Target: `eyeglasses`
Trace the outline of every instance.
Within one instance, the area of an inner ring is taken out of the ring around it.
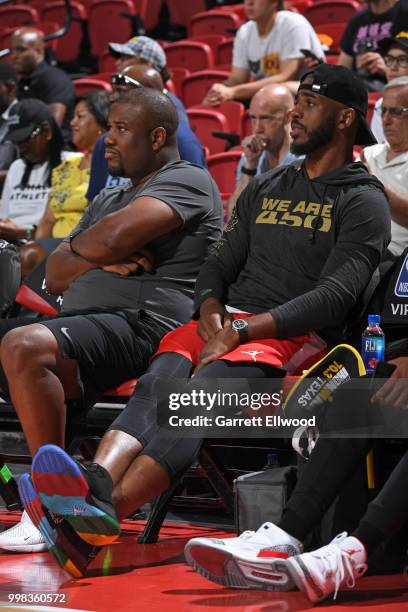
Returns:
[[[396,56],[388,54],[384,56],[384,61],[387,67],[397,66],[401,68],[407,68],[408,66],[408,55],[404,55]]]
[[[112,85],[119,86],[131,86],[137,88],[142,88],[143,86],[140,82],[135,79],[123,74],[113,74],[111,80]]]
[[[398,118],[402,117],[404,114],[408,112],[408,107],[388,107],[381,105],[383,106],[375,108],[375,111],[383,117],[387,112],[389,113],[391,117]]]

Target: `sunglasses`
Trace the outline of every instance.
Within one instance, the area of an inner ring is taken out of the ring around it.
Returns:
[[[142,88],[143,86],[140,82],[126,75],[122,74],[113,74],[111,80],[111,84],[117,86],[130,86],[138,88]]]

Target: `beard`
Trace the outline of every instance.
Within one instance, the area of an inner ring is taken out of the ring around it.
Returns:
[[[291,152],[296,155],[307,155],[328,144],[332,140],[335,129],[335,115],[329,116],[323,125],[311,132],[307,132],[309,139],[303,142],[292,142],[290,148]]]
[[[125,170],[122,164],[121,163],[111,164],[108,163],[108,168],[109,174],[113,177],[123,177],[125,172]]]

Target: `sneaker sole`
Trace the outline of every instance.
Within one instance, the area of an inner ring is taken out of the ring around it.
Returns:
[[[295,587],[286,567],[286,562],[281,559],[271,561],[277,574],[284,575],[286,579],[285,585],[280,580],[275,583],[252,580],[242,572],[238,562],[231,553],[203,545],[187,545],[184,552],[187,563],[202,576],[211,581],[224,586],[234,588],[275,591],[288,591]],[[261,580],[263,575],[270,580],[270,574],[262,570],[262,568],[257,568],[256,573]]]
[[[18,484],[18,488],[21,500],[31,520],[40,532],[46,541],[47,548],[51,553],[61,568],[67,571],[71,575],[76,578],[80,578],[84,575],[57,543],[57,531],[50,523],[43,510],[37,493],[34,488],[31,478],[29,474],[23,474],[20,479]]]
[[[324,594],[315,583],[307,570],[306,566],[302,567],[302,565],[296,557],[293,557],[287,560],[287,570],[296,586],[308,599],[314,603],[318,602],[326,598]],[[306,584],[310,584],[310,590],[307,588]]]
[[[82,540],[91,545],[103,546],[116,540],[120,533],[120,526],[117,520],[89,501],[91,494],[88,483],[77,464],[61,449],[53,445],[46,445],[41,448],[34,457],[32,467],[32,479],[42,504],[52,512],[63,517]]]

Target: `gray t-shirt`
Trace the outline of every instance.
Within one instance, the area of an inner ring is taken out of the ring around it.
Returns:
[[[149,273],[125,277],[99,269],[92,270],[77,278],[64,293],[63,312],[87,311],[115,311],[125,309],[143,309],[163,324],[166,329],[171,329],[191,319],[193,312],[193,299],[195,282],[210,245],[220,237],[222,224],[222,207],[218,189],[208,172],[200,166],[184,161],[177,161],[168,164],[155,173],[144,185],[137,187],[127,186],[104,189],[87,208],[79,224],[72,232],[71,237],[88,228],[107,215],[124,208],[137,197],[147,196],[156,198],[167,204],[179,214],[183,223],[181,227],[144,246],[154,254],[154,269]]]

